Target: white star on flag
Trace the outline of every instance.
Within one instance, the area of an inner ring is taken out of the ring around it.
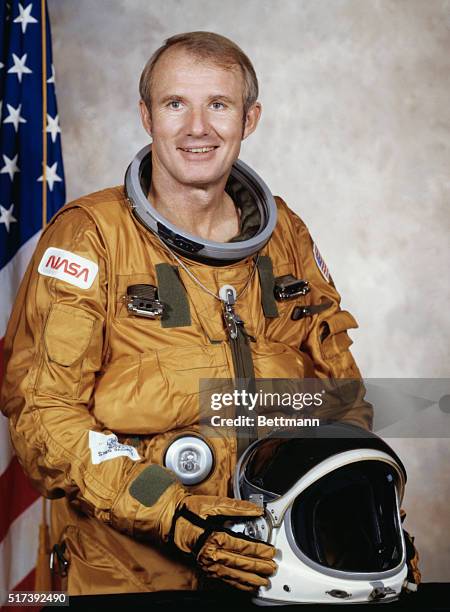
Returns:
[[[14,64],[8,71],[8,73],[16,73],[20,83],[21,83],[23,73],[24,74],[30,74],[33,72],[25,64],[27,58],[27,54],[24,54],[20,59],[16,54],[12,53]]]
[[[55,162],[51,167],[47,165],[46,168],[46,180],[48,184],[50,191],[52,191],[55,182],[61,182],[62,178],[58,176],[56,172],[57,170],[57,162]],[[43,181],[43,176],[41,175],[37,180],[41,182]]]
[[[55,70],[54,65],[53,63],[51,67],[52,69],[52,76],[47,79],[46,83],[55,83]]]
[[[16,108],[8,104],[7,103],[7,108],[9,112],[9,116],[4,119],[3,123],[13,123],[16,133],[18,130],[19,123],[26,123],[27,121],[20,115],[21,109],[21,104]]]
[[[3,68],[4,66],[4,65],[1,61],[0,63],[0,68]]]
[[[7,155],[3,155],[3,159],[5,164],[2,169],[1,167],[0,173],[8,173],[12,182],[14,175],[14,173],[20,172],[20,170],[17,165],[18,153],[14,158],[10,159]]]
[[[27,25],[33,23],[39,23],[31,14],[32,6],[31,2],[24,10],[23,5],[19,3],[19,9],[20,15],[14,19],[13,23],[21,23],[22,33],[26,32]]]
[[[13,216],[13,212],[14,204],[10,204],[12,205],[7,209],[0,205],[0,223],[4,223],[6,228],[6,230],[9,234],[10,223],[17,222],[17,219]]]
[[[51,134],[53,144],[56,140],[58,133],[62,133],[59,125],[59,115],[56,115],[54,118],[50,116],[52,115],[47,114],[47,122],[46,132]]]

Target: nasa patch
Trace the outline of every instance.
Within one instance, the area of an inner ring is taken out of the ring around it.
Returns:
[[[83,289],[89,289],[92,285],[98,272],[98,265],[94,262],[71,252],[61,249],[53,247],[49,247],[45,252],[38,267],[38,272],[43,275],[59,279]]]
[[[313,245],[313,252],[315,261],[320,271],[327,282],[330,282],[330,274],[329,270],[322,257],[318,248],[314,242]]]

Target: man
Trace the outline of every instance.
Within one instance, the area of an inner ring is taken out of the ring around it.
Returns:
[[[250,61],[234,43],[216,34],[195,31],[170,38],[148,61],[140,82],[142,124],[152,139],[151,153],[142,151],[129,167],[125,185],[84,197],[66,206],[46,228],[21,287],[7,333],[6,346],[8,361],[1,409],[9,417],[14,448],[34,485],[52,500],[52,535],[70,594],[129,592],[207,588],[210,578],[250,591],[267,584],[276,567],[273,546],[227,531],[224,520],[258,516],[263,512],[256,504],[231,499],[231,482],[240,442],[227,432],[205,439],[199,427],[199,380],[233,378],[360,378],[350,350],[347,329],[358,326],[352,316],[339,308],[340,299],[325,265],[304,224],[278,197],[275,201],[260,178],[237,160],[241,142],[256,129],[261,113],[256,75]],[[372,409],[359,397],[343,418],[369,429]],[[182,445],[187,438],[195,441],[187,454]],[[189,471],[198,468],[198,478],[189,481]]]

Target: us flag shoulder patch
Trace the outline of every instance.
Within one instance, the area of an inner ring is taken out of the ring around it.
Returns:
[[[330,280],[330,273],[328,268],[323,258],[320,253],[319,249],[315,243],[313,243],[313,252],[315,261],[322,275],[329,284]]]

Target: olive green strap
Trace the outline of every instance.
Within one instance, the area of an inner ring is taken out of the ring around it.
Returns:
[[[255,393],[256,389],[254,368],[251,349],[248,337],[243,326],[237,325],[237,338],[230,338],[230,342],[234,369],[235,373],[235,388],[241,391],[245,390],[250,393]],[[249,445],[257,439],[257,431],[255,427],[251,425],[242,425],[238,427],[237,446],[237,455],[239,458]],[[241,403],[236,408],[236,417],[248,416],[248,412]]]
[[[274,278],[272,261],[270,256],[259,256],[257,263],[258,272],[260,281],[261,291],[261,301],[264,314],[266,318],[275,318],[279,316],[277,306],[274,295],[275,282]]]
[[[233,363],[235,374],[235,378],[238,380],[254,380],[255,376],[252,355],[248,339],[241,326],[238,326],[237,331],[237,337],[234,339],[230,339]]]
[[[176,267],[166,263],[160,263],[155,265],[158,284],[158,295],[159,299],[164,305],[164,313],[161,319],[161,324],[163,328],[168,328],[190,326],[191,324],[190,308],[186,291],[179,277]]]
[[[159,465],[153,464],[144,469],[132,483],[129,489],[130,495],[146,507],[150,507],[154,505],[167,488],[177,481],[173,473]]]

